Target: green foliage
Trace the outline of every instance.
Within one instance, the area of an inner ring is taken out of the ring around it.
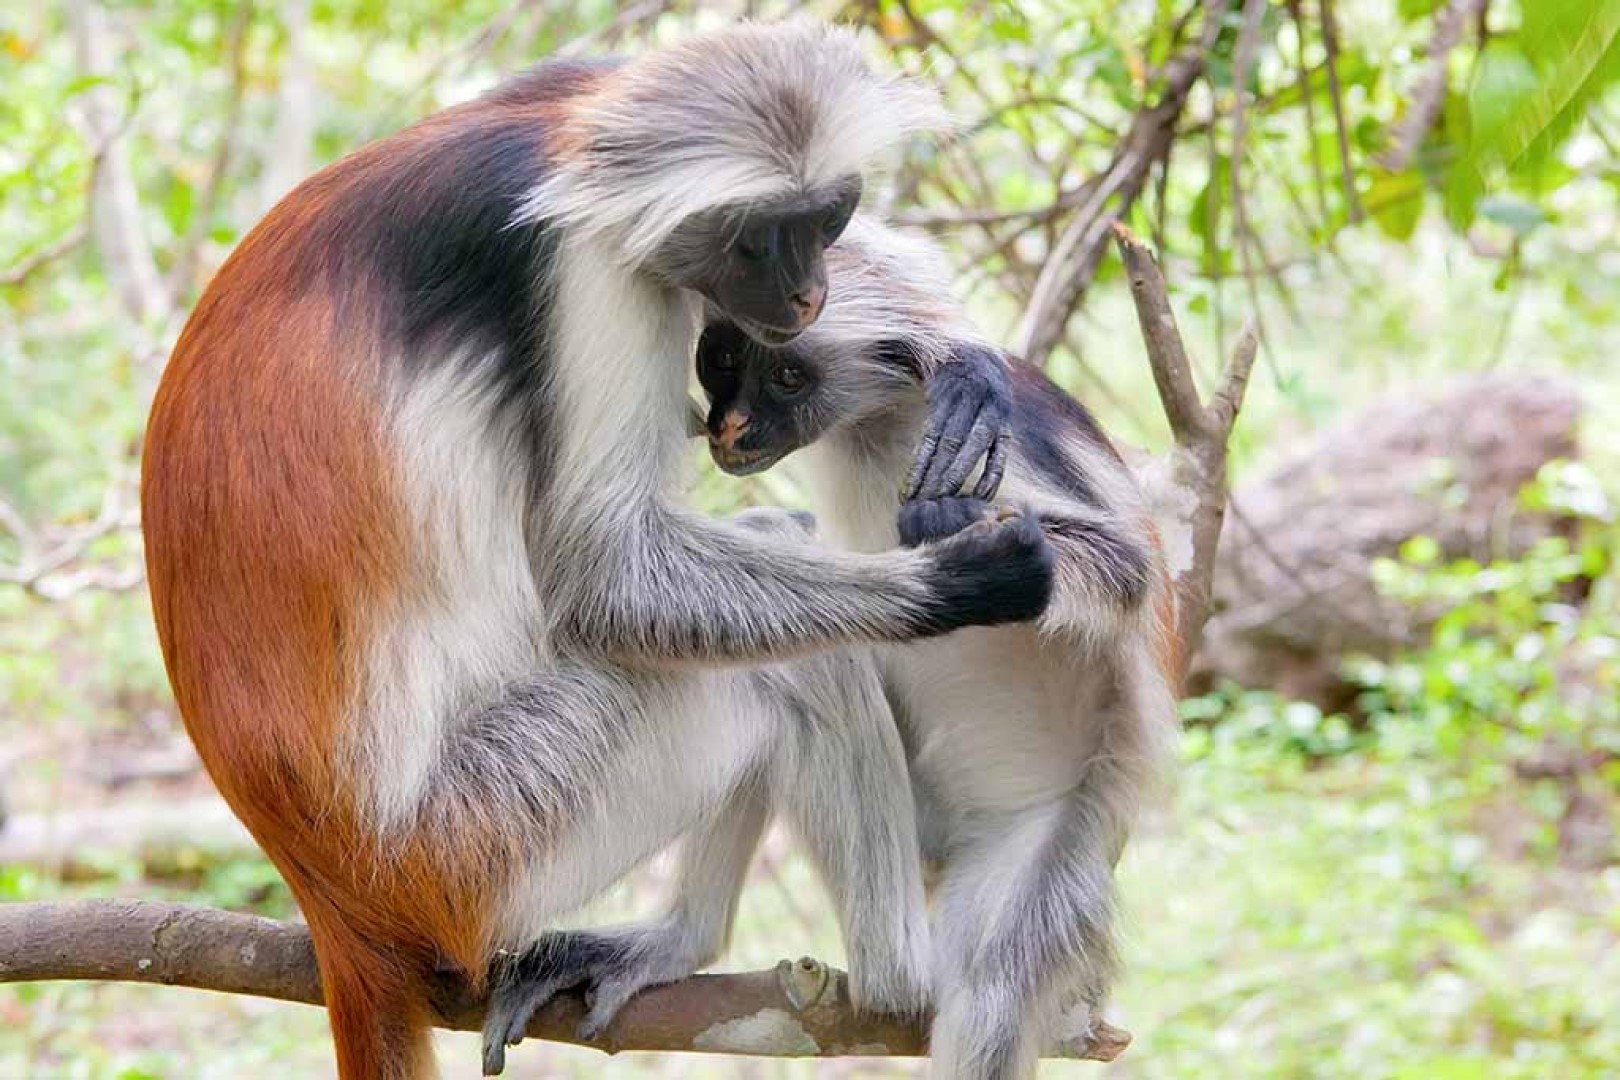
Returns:
[[[1574,174],[1559,167],[1556,155],[1587,118],[1592,107],[1620,78],[1620,2],[1613,0],[1540,0],[1523,5],[1521,25],[1516,31],[1487,45],[1474,65],[1468,93],[1466,122],[1448,156],[1454,160],[1443,183],[1449,220],[1461,228],[1472,222],[1471,208],[1492,180],[1543,196],[1574,179]]]
[[[1364,689],[1360,702],[1377,730],[1389,736],[1382,744],[1404,752],[1478,756],[1487,775],[1554,752],[1620,758],[1620,618],[1615,568],[1620,557],[1620,533],[1602,488],[1586,468],[1565,462],[1548,466],[1525,498],[1532,507],[1574,517],[1574,537],[1550,536],[1520,559],[1481,566],[1470,559],[1441,564],[1434,543],[1422,537],[1405,544],[1400,560],[1385,560],[1374,567],[1375,580],[1386,595],[1421,608],[1441,611],[1427,646],[1384,662],[1363,659],[1352,664],[1351,673]]]

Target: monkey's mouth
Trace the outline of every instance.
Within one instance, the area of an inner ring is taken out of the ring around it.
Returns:
[[[747,476],[766,471],[778,461],[782,455],[773,451],[728,449],[710,441],[711,456],[717,466],[729,475],[738,476]]]

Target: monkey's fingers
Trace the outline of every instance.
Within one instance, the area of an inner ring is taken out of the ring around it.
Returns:
[[[943,496],[957,494],[975,468],[1002,436],[999,418],[981,413],[967,436],[958,447],[954,456],[941,470],[938,482]],[[976,486],[975,497],[988,499],[990,495],[980,495]]]
[[[967,394],[944,394],[937,403],[931,403],[929,428],[915,456],[922,472],[908,499],[929,499],[947,497],[956,494],[955,490],[947,488],[945,482],[982,415],[978,400]]]
[[[588,1011],[576,1029],[579,1038],[593,1041],[601,1035],[619,1012],[635,994],[648,987],[659,984],[657,980],[636,977],[627,974],[623,976],[609,976],[596,982],[586,996]]]
[[[940,441],[940,435],[931,418],[919,443],[909,472],[901,493],[902,501],[909,502],[918,498],[924,476],[932,462]]]
[[[496,1076],[503,1072],[505,1064],[505,1047],[517,1045],[523,1041],[529,1021],[536,1012],[560,992],[579,981],[554,978],[538,981],[518,981],[497,987],[490,995],[482,1030],[483,1076]]]
[[[984,468],[975,486],[973,494],[976,499],[990,500],[999,489],[1005,471],[1011,440],[1002,433],[998,433],[986,454]]]

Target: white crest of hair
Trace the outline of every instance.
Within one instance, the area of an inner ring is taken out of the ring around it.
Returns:
[[[401,602],[405,609],[381,623],[385,630],[372,644],[357,709],[362,721],[350,726],[356,740],[346,750],[356,758],[350,773],[374,784],[361,800],[382,832],[407,825],[418,807],[438,762],[447,723],[474,705],[493,699],[512,674],[532,670],[546,651],[524,532],[524,512],[530,484],[527,472],[511,465],[526,458],[515,420],[499,411],[499,383],[487,370],[497,357],[446,359],[404,384],[390,420],[409,518],[421,557],[409,570],[416,585]]]
[[[910,136],[950,126],[936,95],[922,83],[881,73],[868,63],[854,31],[803,20],[772,24],[746,23],[636,58],[604,80],[602,86],[569,108],[557,136],[556,171],[533,191],[515,218],[519,222],[550,219],[573,230],[610,236],[610,248],[637,264],[653,254],[683,220],[701,213],[804,194],[865,171]]]

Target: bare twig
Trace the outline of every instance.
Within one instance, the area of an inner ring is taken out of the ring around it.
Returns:
[[[1336,21],[1333,14],[1332,0],[1320,0],[1323,40],[1326,57],[1326,68],[1329,96],[1335,123],[1341,170],[1341,175],[1348,219],[1353,223],[1361,221],[1362,213],[1355,187],[1354,170],[1349,143],[1349,138],[1338,71],[1339,46]]]
[[[303,926],[196,906],[154,902],[92,901],[0,904],[0,982],[59,980],[129,981],[192,987],[318,1005],[323,998],[309,935]],[[925,1030],[919,1025],[852,1010],[843,974],[807,958],[796,962],[784,961],[773,971],[699,976],[644,992],[631,1000],[598,1041],[584,1041],[575,1033],[585,1009],[579,995],[565,994],[538,1012],[527,1031],[533,1037],[588,1046],[611,1053],[628,1050],[694,1052],[789,1057],[914,1056],[924,1052]],[[440,1026],[456,1030],[478,1030],[483,1007],[460,981],[446,975],[437,986],[434,1001]],[[1091,1038],[1063,1043],[1052,1056],[1113,1060],[1129,1043],[1129,1035],[1102,1023]]]
[[[35,274],[50,264],[76,251],[89,236],[88,221],[82,221],[60,239],[25,257],[8,269],[0,270],[0,287],[13,287],[23,285]]]
[[[949,229],[972,225],[980,226],[1001,224],[1016,221],[1032,225],[1051,220],[1084,201],[1089,189],[1083,185],[1063,192],[1050,202],[1043,205],[1024,209],[1002,210],[917,211],[892,215],[894,222],[905,226],[932,229]]]
[[[556,55],[567,56],[582,55],[605,43],[616,43],[637,26],[655,20],[671,8],[671,0],[644,0],[622,8],[611,22],[599,28],[579,35],[556,50]]]
[[[536,6],[541,0],[516,0],[507,9],[499,13],[466,40],[447,50],[431,63],[409,90],[398,95],[381,113],[380,131],[391,130],[403,122],[413,109],[413,103],[453,68],[467,70],[495,46],[527,10]]]
[[[1247,150],[1249,81],[1254,73],[1262,18],[1270,0],[1244,0],[1241,23],[1234,56],[1234,87],[1233,132],[1229,171],[1232,192],[1233,228],[1242,273],[1250,299],[1251,317],[1260,329],[1260,337],[1264,340],[1260,293],[1253,249],[1259,248],[1259,241],[1248,218],[1242,171]],[[1261,250],[1261,265],[1268,261]]]
[[[1399,172],[1408,166],[1439,114],[1448,82],[1447,74],[1450,54],[1462,37],[1464,30],[1478,19],[1485,6],[1485,0],[1451,0],[1436,17],[1427,55],[1427,65],[1412,90],[1407,110],[1396,126],[1389,150],[1380,158],[1380,165],[1393,172]]]
[[[1305,49],[1307,25],[1304,17],[1302,0],[1287,0],[1287,9],[1295,28],[1296,40],[1296,84],[1302,103],[1305,128],[1314,189],[1316,194],[1321,230],[1328,231],[1330,224],[1330,216],[1327,202],[1325,172],[1317,136],[1317,125],[1315,99],[1305,58]]]
[[[137,531],[139,524],[138,508],[134,504],[133,474],[129,467],[116,464],[103,492],[102,506],[94,519],[84,524],[59,525],[41,529],[30,528],[20,511],[0,500],[0,528],[14,536],[19,552],[17,562],[11,565],[0,564],[0,584],[16,585],[45,600],[59,600],[86,590],[125,591],[141,583],[144,579],[139,563],[123,566],[90,563],[79,565],[99,540],[116,533]]]

